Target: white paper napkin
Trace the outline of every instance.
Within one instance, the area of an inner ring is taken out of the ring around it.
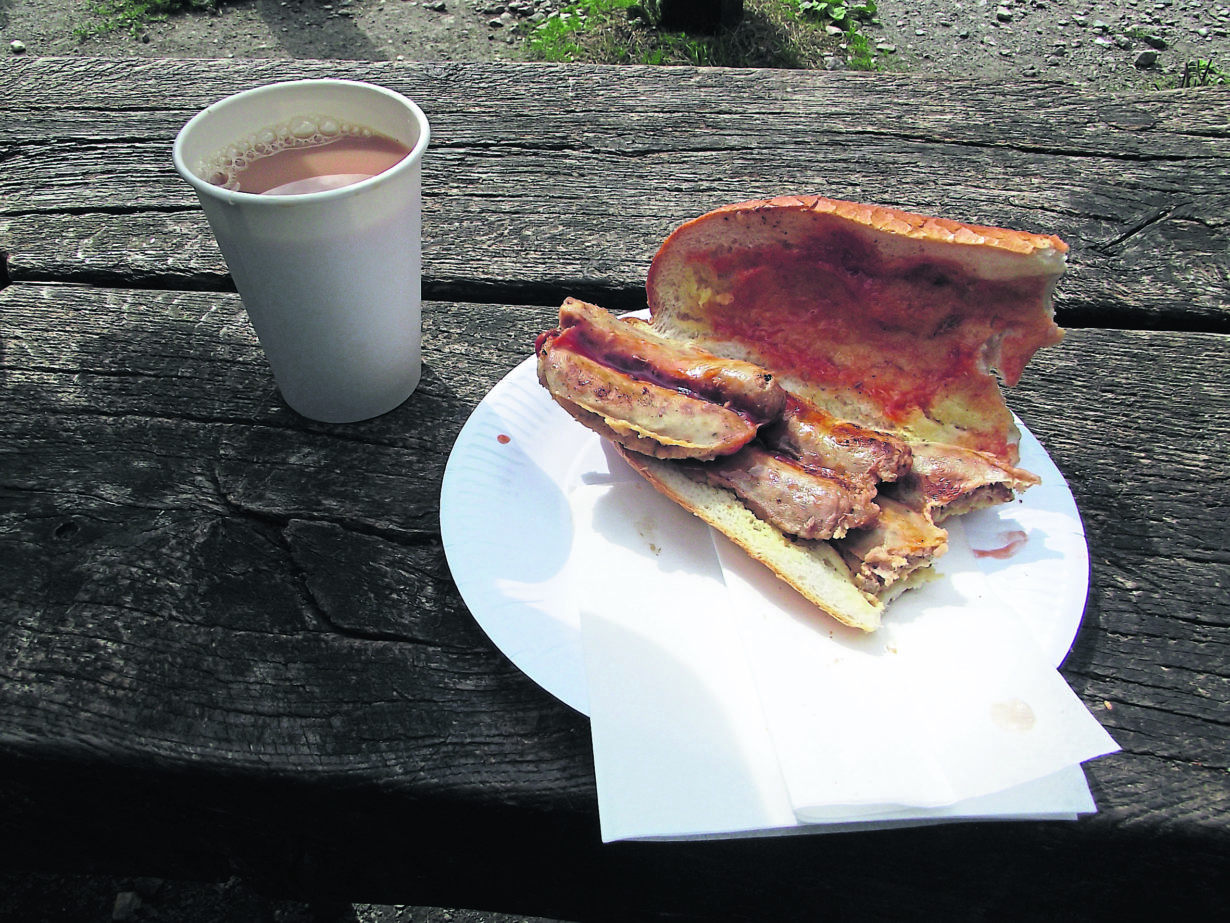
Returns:
[[[870,635],[829,625],[808,604],[723,539],[718,542],[726,583],[795,813],[802,821],[820,821],[912,807],[944,807],[1023,785],[1118,748],[1049,663],[1016,617],[997,605],[960,534],[960,523],[950,523],[950,552],[939,564],[946,577],[898,598],[880,630]]]
[[[663,505],[657,492],[640,480],[603,487],[581,487],[574,498],[577,543],[573,556],[599,555],[610,583],[588,582],[578,588],[603,840],[744,831],[795,824],[748,665],[739,650],[740,639],[729,614],[729,600],[707,527],[674,504]],[[569,568],[575,573],[596,572],[589,568]]]
[[[948,564],[960,578],[941,581],[896,601],[884,629],[870,637],[829,620],[727,542],[642,482],[620,480],[577,488],[571,498],[575,528],[571,573],[593,575],[573,588],[580,611],[603,839],[668,838],[865,829],[976,818],[1067,818],[1095,810],[1079,762],[1117,749],[1006,607],[1002,619],[976,570],[956,556]]]

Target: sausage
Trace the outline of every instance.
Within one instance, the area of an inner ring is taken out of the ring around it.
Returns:
[[[732,409],[647,381],[641,381],[570,349],[556,346],[559,337],[549,334],[538,340],[538,378],[559,404],[585,425],[633,450],[662,458],[691,458],[705,460],[737,451],[751,440],[757,432],[757,425]]]
[[[879,508],[872,500],[876,490],[870,485],[851,482],[829,471],[808,468],[792,460],[755,446],[748,446],[736,454],[696,467],[711,484],[733,490],[754,514],[784,532],[808,540],[840,538],[850,529],[866,525],[878,516]]]
[[[911,468],[894,487],[897,500],[938,523],[949,517],[996,504],[1008,502],[1019,492],[1040,483],[1040,478],[1033,473],[1008,465],[987,453],[950,445],[920,442],[912,445]]]
[[[560,328],[567,333],[566,343],[600,362],[624,372],[635,378],[678,389],[743,413],[760,424],[780,416],[786,406],[788,396],[767,370],[748,362],[715,356],[701,349],[666,338],[638,319],[621,320],[597,306],[569,297],[560,309]]]
[[[828,412],[792,397],[781,420],[766,433],[766,440],[809,466],[829,468],[855,480],[893,481],[910,470],[911,450],[906,442],[894,436],[837,419]]]
[[[890,588],[898,589],[917,571],[929,567],[935,559],[947,551],[947,532],[933,523],[929,517],[881,495],[876,501],[881,510],[876,521],[865,528],[854,530],[834,545],[849,567],[855,584],[864,591],[879,596]]]

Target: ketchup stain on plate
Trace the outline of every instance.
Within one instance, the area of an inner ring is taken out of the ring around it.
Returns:
[[[984,558],[1007,559],[1016,553],[1028,540],[1027,532],[1016,530],[1007,532],[1000,533],[999,538],[1005,543],[998,548],[984,549],[972,549],[974,557]]]
[[[503,445],[508,445],[511,441],[511,436],[501,433],[496,438],[499,443]]]

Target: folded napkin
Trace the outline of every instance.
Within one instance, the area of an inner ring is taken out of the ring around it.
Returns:
[[[639,480],[616,476],[577,486],[571,497],[575,533],[569,569],[580,617],[603,840],[805,833],[899,826],[977,818],[1072,818],[1095,809],[1079,763],[1118,748],[1068,687],[1011,604],[997,600],[956,527],[941,579],[896,601],[881,631],[871,635],[845,628],[821,614],[731,544]]]

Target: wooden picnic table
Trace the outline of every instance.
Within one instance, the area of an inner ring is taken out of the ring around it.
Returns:
[[[994,84],[871,74],[587,66],[25,58],[0,64],[0,865],[216,880],[238,874],[275,896],[495,909],[571,920],[1100,919],[1148,904],[1179,914],[1220,905],[1230,853],[1228,626],[1230,622],[1230,88],[1104,96],[1046,83]],[[647,263],[671,228],[720,204],[783,193],[815,193],[1063,236],[1073,248],[1056,303],[1066,342],[1039,355],[1009,400],[1068,478],[1087,528],[1092,580],[1083,626],[1061,673],[1123,749],[1086,767],[1099,812],[1074,822],[986,822],[875,832],[694,843],[600,843],[588,720],[525,677],[478,627],[454,586],[441,544],[438,495],[450,448],[469,412],[529,350],[569,293],[621,310],[643,307]],[[424,376],[419,391],[396,412],[359,425],[309,423],[283,405],[193,194],[171,168],[170,142],[189,116],[225,94],[267,82],[311,76],[365,79],[404,92],[424,105],[434,132],[424,165]]]

